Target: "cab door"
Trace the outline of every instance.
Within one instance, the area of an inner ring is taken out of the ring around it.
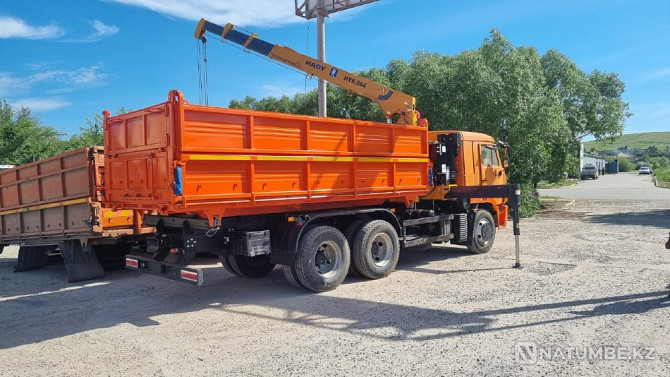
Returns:
[[[482,180],[481,185],[501,185],[506,184],[504,169],[500,160],[498,152],[498,147],[494,144],[479,144],[480,154],[481,174]]]

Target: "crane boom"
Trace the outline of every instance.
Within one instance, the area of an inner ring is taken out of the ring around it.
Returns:
[[[272,44],[258,38],[256,34],[248,34],[235,30],[235,26],[229,23],[222,27],[201,18],[195,32],[195,39],[204,40],[206,31],[210,33],[281,63],[332,83],[352,92],[373,100],[379,105],[389,123],[392,122],[392,117],[398,116],[397,123],[415,125],[419,124],[419,117],[415,107],[415,98],[407,94],[403,93],[303,54],[299,53],[292,49],[278,44]],[[425,126],[425,119],[421,123]]]

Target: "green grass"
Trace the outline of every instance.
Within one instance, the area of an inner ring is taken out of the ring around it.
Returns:
[[[612,142],[595,140],[586,142],[584,144],[585,151],[588,151],[594,148],[599,151],[606,150],[613,150],[627,146],[629,150],[632,149],[643,149],[653,145],[657,147],[661,151],[665,151],[667,147],[670,147],[670,132],[650,132],[646,133],[625,134]]]
[[[654,174],[656,178],[658,186],[665,187],[670,187],[670,169],[658,169],[654,171]]]
[[[545,181],[542,181],[537,184],[537,188],[540,189],[556,188],[573,185],[578,180],[574,179],[563,179],[562,181],[554,183],[549,182]]]

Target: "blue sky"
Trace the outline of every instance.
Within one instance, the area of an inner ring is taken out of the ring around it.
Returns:
[[[198,20],[203,17],[220,24],[231,22],[259,35],[263,40],[288,46],[305,54],[316,55],[316,25],[294,15],[294,0],[40,0],[22,1],[0,0],[0,97],[15,106],[26,106],[44,123],[71,135],[101,110],[137,109],[164,102],[170,89],[182,90],[191,103],[198,103],[197,41],[192,36]],[[516,46],[535,46],[541,54],[551,47],[564,53],[586,72],[597,70],[617,73],[626,84],[624,98],[635,115],[628,119],[625,133],[670,131],[670,0],[629,1],[625,0],[491,1],[381,0],[374,3],[336,14],[326,21],[327,61],[344,69],[352,71],[384,66],[393,58],[410,59],[413,51],[418,50],[454,55],[464,50],[477,48],[494,27]],[[316,81],[233,47],[212,40],[207,49],[209,65],[209,105],[226,106],[232,98],[291,95],[316,87]]]

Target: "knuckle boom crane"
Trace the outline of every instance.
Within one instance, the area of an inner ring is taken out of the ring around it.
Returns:
[[[485,253],[492,249],[497,231],[507,226],[511,205],[517,261],[514,267],[519,267],[519,185],[506,183],[505,169],[509,161],[508,147],[485,134],[455,130],[429,131],[425,120],[415,110],[415,98],[279,45],[268,43],[229,24],[220,26],[201,19],[194,36],[204,43],[207,32],[259,54],[373,100],[381,107],[389,124],[368,121],[191,105],[177,89],[170,92],[167,102],[119,116],[105,115],[105,203],[111,207],[148,211],[143,222],[157,230],[147,241],[148,253],[126,255],[126,267],[198,285],[203,283],[203,271],[190,265],[198,253],[216,254],[229,274],[251,278],[266,276],[279,264],[288,283],[319,293],[337,288],[350,271],[370,279],[384,278],[395,269],[401,251],[445,242],[466,246],[472,253]]]
[[[258,38],[256,34],[249,34],[236,30],[234,25],[228,23],[224,26],[218,25],[201,18],[194,34],[195,38],[204,41],[207,32],[226,40],[242,46],[246,49],[253,51],[283,64],[324,80],[374,101],[379,105],[389,123],[397,116],[396,123],[403,124],[427,126],[427,121],[420,118],[415,108],[416,101],[414,97],[385,86],[324,62],[300,53],[290,48],[277,44],[272,44]]]

